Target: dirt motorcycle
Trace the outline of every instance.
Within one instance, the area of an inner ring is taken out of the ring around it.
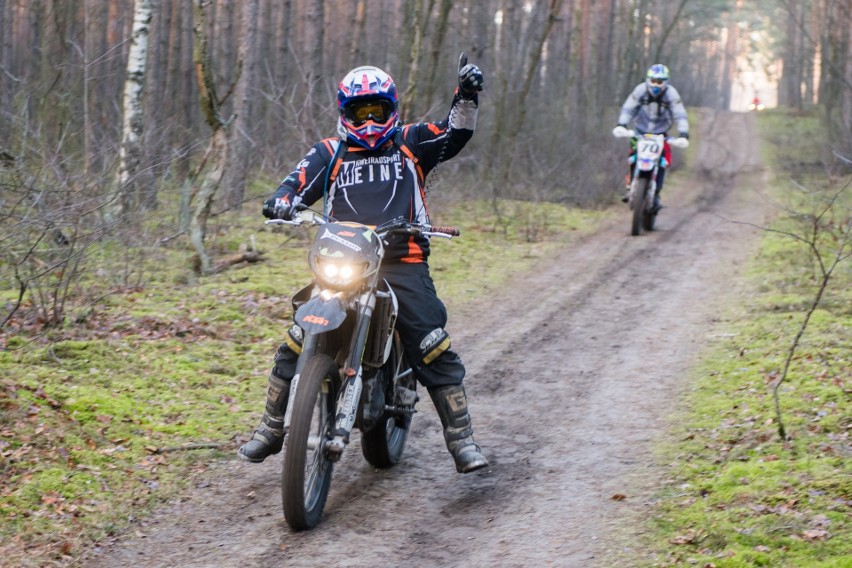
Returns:
[[[632,212],[631,232],[632,236],[638,236],[642,229],[649,231],[654,230],[658,210],[655,206],[655,198],[657,187],[657,178],[666,142],[679,147],[684,147],[688,146],[688,141],[682,138],[667,137],[663,134],[639,134],[632,130],[624,128],[613,131],[614,136],[618,138],[631,138],[635,140],[635,153],[631,155],[633,169],[627,198],[627,202]]]
[[[764,104],[760,102],[758,98],[755,98],[748,106],[748,110],[751,111],[762,111],[766,108]]]
[[[290,388],[289,401],[284,418],[284,428],[287,433],[281,481],[283,509],[286,522],[295,531],[312,528],[319,523],[329,491],[334,464],[339,461],[349,441],[353,428],[360,429],[362,455],[375,468],[389,468],[400,462],[418,399],[415,376],[404,355],[399,335],[395,328],[398,306],[394,291],[379,275],[387,239],[393,235],[418,235],[451,238],[460,232],[453,227],[434,227],[398,219],[374,228],[354,222],[336,222],[308,209],[295,213],[292,221],[270,220],[265,223],[318,228],[308,255],[313,282],[293,297],[294,320],[301,332],[301,349]]]

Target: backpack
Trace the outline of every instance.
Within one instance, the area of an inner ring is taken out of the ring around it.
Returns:
[[[338,175],[342,163],[347,153],[347,145],[345,141],[338,139],[338,144],[329,163],[323,189],[323,212],[326,213],[326,204],[329,186],[334,182]],[[408,146],[404,143],[403,134],[403,129],[399,128],[392,139],[395,146],[399,148],[405,156],[414,163],[421,186],[425,179],[419,160]]]
[[[640,106],[646,106],[653,102],[658,104],[661,113],[665,112],[671,114],[672,112],[670,103],[667,97],[665,97],[666,92],[664,91],[656,97],[651,96],[648,92],[643,94],[639,101]]]

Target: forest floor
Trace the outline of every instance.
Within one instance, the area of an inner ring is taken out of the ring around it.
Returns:
[[[82,564],[91,567],[179,567],[366,566],[383,567],[528,566],[591,567],[626,566],[650,560],[640,544],[645,520],[654,512],[653,497],[663,475],[652,450],[667,434],[671,414],[690,385],[691,371],[707,342],[720,331],[714,327],[721,307],[741,293],[742,271],[761,231],[744,223],[764,224],[770,208],[760,197],[761,172],[758,138],[751,115],[702,111],[694,131],[690,168],[673,172],[655,232],[630,237],[628,210],[587,238],[542,261],[540,267],[514,280],[514,285],[477,303],[452,306],[448,329],[467,367],[466,384],[476,436],[492,466],[466,476],[456,474],[442,439],[439,420],[426,396],[419,405],[402,463],[389,471],[375,471],[362,459],[357,434],[336,470],[322,523],[314,530],[293,534],[282,517],[280,495],[281,454],[256,465],[232,459],[215,463],[202,483],[167,507],[135,523],[134,530],[93,550]]]

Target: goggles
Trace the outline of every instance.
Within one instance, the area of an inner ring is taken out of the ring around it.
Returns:
[[[379,123],[385,123],[390,119],[394,111],[393,106],[389,101],[382,99],[366,99],[368,100],[353,101],[345,105],[342,110],[342,114],[347,120],[355,125],[359,125],[369,120],[373,120]]]
[[[651,78],[650,77],[649,82],[654,85],[662,85],[665,83],[665,79],[659,78]]]

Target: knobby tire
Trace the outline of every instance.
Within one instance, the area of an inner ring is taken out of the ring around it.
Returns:
[[[325,355],[315,355],[306,364],[300,376],[292,406],[289,430],[287,436],[282,472],[282,498],[285,520],[294,531],[298,531],[312,528],[319,523],[329,491],[334,465],[329,459],[325,443],[331,438],[336,414],[338,367],[332,358]]]
[[[633,210],[631,230],[631,235],[636,236],[640,235],[647,204],[649,179],[645,177],[639,177],[634,180],[635,184],[633,192],[631,205]]]
[[[643,218],[643,226],[642,228],[646,231],[653,231],[655,227],[655,222],[657,213],[654,209],[653,204],[650,204],[648,209],[646,209]]]
[[[386,469],[394,466],[401,460],[408,434],[411,420],[411,416],[398,416],[386,411],[376,425],[368,431],[362,433],[361,440],[362,455],[373,466],[380,469]],[[393,377],[397,376],[408,367],[402,354],[402,348],[397,336],[394,341],[394,345],[387,363],[377,372],[386,374],[382,382],[386,385],[390,385],[390,392],[393,389]],[[415,380],[413,374],[409,374],[403,381],[403,386],[411,389],[415,389]],[[385,391],[385,400],[395,402],[394,393]]]

